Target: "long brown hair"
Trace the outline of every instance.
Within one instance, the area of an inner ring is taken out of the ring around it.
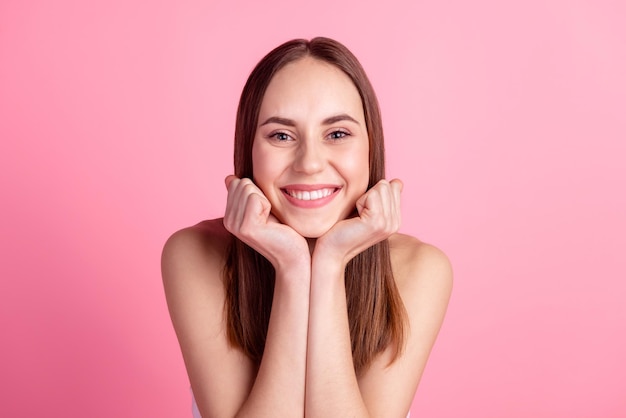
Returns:
[[[237,112],[234,151],[235,176],[253,179],[252,147],[258,121],[259,110],[267,87],[275,74],[287,64],[307,56],[332,64],[349,76],[359,93],[362,101],[369,141],[369,163],[370,171],[368,189],[385,177],[384,159],[384,142],[380,109],[373,89],[362,67],[356,58],[345,46],[331,39],[320,37],[310,40],[298,39],[286,42],[273,50],[262,59],[253,70],[243,89]],[[396,358],[401,352],[405,338],[406,313],[393,278],[388,240],[384,240],[359,254],[346,265],[345,276],[348,313],[354,366],[357,374],[365,370],[372,360],[388,346],[393,343]],[[226,259],[225,274],[226,303],[225,307],[229,340],[234,346],[239,347],[257,364],[261,361],[265,344],[273,296],[275,273],[273,266],[262,256],[234,236]]]

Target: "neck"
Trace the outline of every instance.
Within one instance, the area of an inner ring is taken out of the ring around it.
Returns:
[[[312,255],[314,251],[317,238],[306,238],[309,248],[310,254]]]

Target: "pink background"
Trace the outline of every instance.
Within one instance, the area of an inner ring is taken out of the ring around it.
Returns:
[[[159,266],[161,246],[172,231],[200,220],[222,215],[225,199],[223,178],[230,173],[234,116],[238,95],[251,68],[269,49],[290,38],[326,35],[344,42],[361,60],[379,93],[385,123],[390,176],[405,180],[403,230],[441,247],[451,258],[455,271],[455,288],[449,312],[412,408],[414,417],[626,417],[626,262],[624,238],[626,234],[626,9],[622,0],[442,1],[381,2],[276,0],[244,4],[222,1],[5,1],[0,2],[0,179],[2,198],[0,265],[0,416],[190,417],[188,381],[164,301]]]

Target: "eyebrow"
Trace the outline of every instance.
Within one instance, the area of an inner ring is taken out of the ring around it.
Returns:
[[[359,125],[359,122],[348,114],[341,114],[333,116],[324,119],[322,122],[323,125],[330,125],[342,121],[350,121],[358,125]],[[275,123],[287,126],[293,127],[297,126],[296,125],[295,121],[291,119],[273,116],[266,120],[258,126],[263,126],[271,123]]]
[[[359,122],[355,119],[347,114],[340,114],[338,115],[332,116],[328,118],[324,119],[323,124],[326,125],[334,124],[334,123],[342,121],[350,121],[358,125],[359,125]]]
[[[293,120],[285,118],[273,116],[273,117],[268,118],[266,121],[259,125],[259,126],[263,126],[271,123],[275,123],[287,126],[295,127],[296,124]]]

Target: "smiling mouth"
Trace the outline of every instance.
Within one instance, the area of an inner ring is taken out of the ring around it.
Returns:
[[[336,188],[321,188],[314,190],[306,190],[286,189],[282,189],[283,192],[289,196],[295,199],[303,201],[312,201],[322,199],[328,197],[340,189]]]

